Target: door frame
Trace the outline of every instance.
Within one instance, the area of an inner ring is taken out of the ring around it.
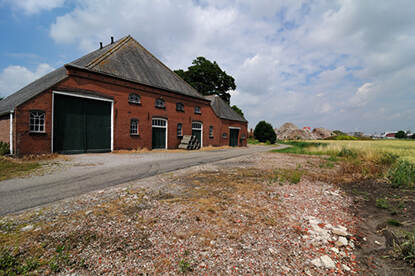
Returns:
[[[202,149],[203,145],[203,122],[199,121],[192,121],[192,131],[195,130],[200,130],[201,132],[201,139],[200,143],[202,144],[200,146]],[[193,123],[197,123],[201,125],[201,128],[199,129],[193,128]]]
[[[111,153],[114,149],[114,100],[110,99],[106,99],[97,97],[82,95],[69,93],[67,92],[56,91],[52,91],[52,112],[51,133],[51,153],[53,153],[54,147],[54,110],[55,94],[69,96],[89,99],[101,101],[111,102],[111,115],[110,113],[111,119],[111,143],[110,148],[111,146]]]
[[[152,117],[152,125],[150,126],[157,128],[164,128],[166,129],[165,136],[165,149],[168,149],[168,119],[161,117]],[[158,120],[162,120],[166,122],[166,126],[153,126],[153,120],[156,120],[154,119]],[[152,134],[152,131],[151,132]],[[153,140],[153,137],[152,138]]]
[[[230,130],[231,129],[235,129],[239,130],[238,133],[237,142],[237,146],[239,146],[239,136],[241,132],[241,128],[239,127],[234,127],[230,126],[228,127],[229,129],[229,143],[231,139]]]

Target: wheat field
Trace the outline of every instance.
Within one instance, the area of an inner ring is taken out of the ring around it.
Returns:
[[[348,149],[355,150],[363,157],[368,160],[372,160],[376,159],[381,155],[385,153],[390,153],[399,156],[400,159],[406,160],[415,163],[415,140],[373,140],[355,141],[346,140],[348,141],[336,140],[320,140],[312,142],[324,143],[328,146],[318,146],[307,149],[312,152],[319,152],[338,153],[344,148]]]

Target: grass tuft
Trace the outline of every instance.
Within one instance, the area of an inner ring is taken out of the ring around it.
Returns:
[[[387,175],[388,179],[391,181],[392,187],[397,188],[414,188],[415,184],[415,164],[409,162],[405,160],[400,160],[393,166],[392,166]]]

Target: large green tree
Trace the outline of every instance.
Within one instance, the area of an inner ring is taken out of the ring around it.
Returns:
[[[254,131],[254,135],[255,139],[259,140],[260,142],[264,142],[268,141],[272,144],[274,144],[276,141],[276,134],[271,124],[266,122],[267,121],[260,121],[256,126]]]
[[[197,90],[204,95],[212,95],[216,94],[218,95],[229,104],[231,95],[228,91],[236,89],[235,79],[220,68],[216,61],[212,62],[204,57],[197,57],[192,63],[192,65],[185,71],[181,69],[173,71],[176,73],[193,87]]]

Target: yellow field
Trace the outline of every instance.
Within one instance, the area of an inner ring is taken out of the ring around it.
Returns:
[[[382,140],[354,141],[346,140],[348,141],[336,140],[338,141],[330,140],[319,140],[312,142],[325,143],[329,145],[326,147],[315,147],[308,149],[311,151],[334,152],[340,152],[342,148],[346,148],[356,150],[368,160],[372,160],[378,157],[384,153],[391,153],[397,155],[402,159],[415,163],[415,140]]]

